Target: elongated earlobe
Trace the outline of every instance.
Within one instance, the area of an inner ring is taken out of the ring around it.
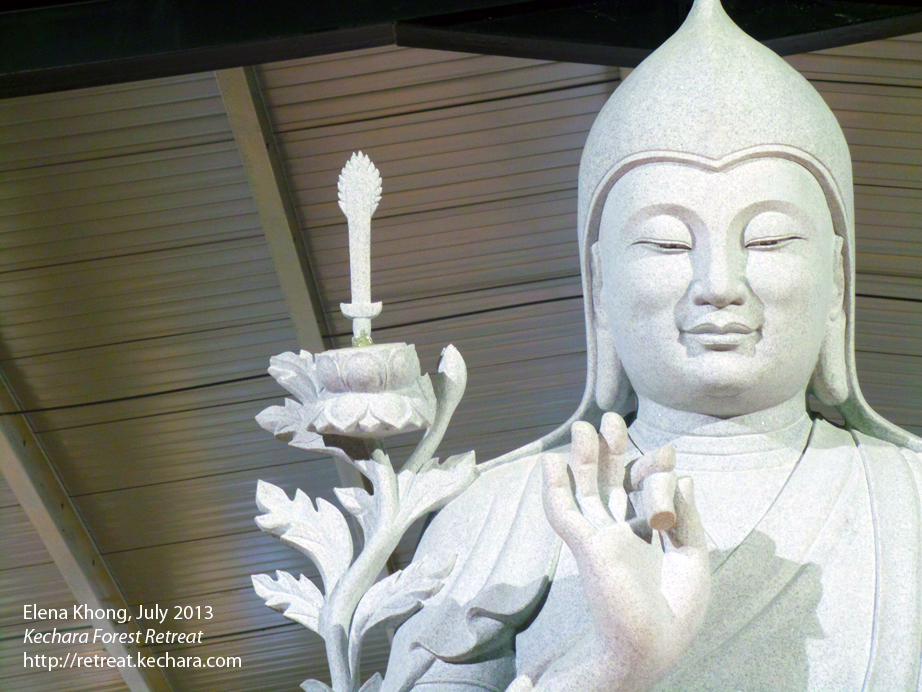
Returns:
[[[846,318],[844,308],[844,275],[843,238],[836,236],[834,276],[836,292],[836,301],[828,321],[817,364],[811,379],[810,386],[812,392],[823,403],[832,406],[840,405],[848,398],[849,392],[845,359]]]
[[[612,411],[616,402],[617,379],[621,379],[617,375],[621,370],[621,364],[614,346],[610,333],[605,330],[604,323],[596,319],[597,335],[597,371],[595,395],[597,405],[604,411]]]
[[[822,344],[817,365],[812,376],[810,386],[813,393],[824,404],[835,406],[844,402],[848,397],[849,392],[846,374],[845,353],[845,315],[842,311],[838,318],[829,322]]]
[[[602,277],[599,244],[595,243],[591,248],[591,270],[593,309],[593,324],[596,342],[596,371],[595,394],[596,403],[602,411],[615,411],[623,414],[633,392],[632,388],[620,361],[605,311],[602,304]]]

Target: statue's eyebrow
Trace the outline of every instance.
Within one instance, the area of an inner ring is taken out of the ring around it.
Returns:
[[[634,231],[651,219],[662,216],[674,218],[684,225],[693,243],[694,241],[696,228],[701,228],[703,221],[700,216],[690,207],[672,202],[655,202],[637,209],[619,226],[619,230],[622,235],[629,234],[634,237],[638,234]]]
[[[779,199],[763,199],[745,206],[733,217],[733,223],[739,225],[744,235],[748,229],[750,222],[763,213],[774,212],[780,213],[788,216],[800,224],[806,236],[817,233],[818,229],[814,218],[804,206],[787,200]]]

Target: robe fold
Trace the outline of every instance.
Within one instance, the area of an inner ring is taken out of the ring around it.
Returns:
[[[858,433],[849,433],[817,420],[805,450],[776,499],[748,535],[734,548],[711,551],[712,593],[704,625],[686,653],[655,689],[659,691],[759,692],[836,690],[840,692],[920,692],[920,661],[922,657],[922,466],[916,454]],[[518,672],[541,668],[591,626],[573,558],[547,522],[542,505],[540,464],[534,456],[488,471],[437,516],[421,541],[417,557],[432,551],[457,550],[457,561],[443,588],[398,630],[394,640],[383,692],[503,690]]]

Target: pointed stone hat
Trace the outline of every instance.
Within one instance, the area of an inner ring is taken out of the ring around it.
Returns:
[[[816,178],[826,197],[835,233],[843,238],[845,273],[845,376],[834,402],[850,427],[911,449],[922,449],[922,441],[883,418],[866,403],[859,388],[854,357],[855,250],[852,170],[849,149],[835,116],[811,84],[779,56],[743,32],[727,15],[718,0],[696,0],[685,22],[676,33],[637,67],[621,84],[603,108],[592,126],[583,153],[579,170],[578,229],[587,329],[587,385],[580,407],[567,423],[542,439],[494,461],[499,463],[562,444],[569,439],[569,425],[575,420],[597,421],[603,409],[628,413],[630,387],[624,377],[606,392],[607,383],[599,387],[599,372],[612,365],[598,363],[592,279],[592,245],[597,241],[603,208],[611,187],[629,170],[651,162],[678,162],[718,171],[748,160],[765,157],[787,159],[805,167]]]
[[[811,169],[829,199],[836,232],[845,237],[853,226],[851,162],[848,147],[835,117],[813,86],[776,54],[741,31],[725,13],[718,0],[697,0],[682,27],[625,79],[600,112],[590,132],[581,161],[579,180],[579,221],[581,242],[596,240],[601,210],[611,186],[628,170],[647,162],[681,160],[718,170],[744,159],[767,156],[793,159]]]
[[[851,160],[847,144],[835,116],[811,84],[779,56],[744,33],[727,15],[718,0],[697,0],[681,28],[626,78],[603,108],[590,131],[581,160],[579,178],[578,229],[588,332],[588,371],[586,392],[576,418],[598,416],[597,401],[604,409],[624,403],[624,392],[598,396],[596,343],[591,274],[591,246],[597,241],[602,211],[610,189],[629,169],[651,162],[677,162],[719,171],[746,160],[763,157],[780,158],[797,162],[813,174],[825,194],[836,234],[843,238],[845,271],[845,379],[834,402],[850,427],[909,448],[922,449],[922,441],[882,418],[866,403],[860,391],[854,357],[855,261],[854,210]]]

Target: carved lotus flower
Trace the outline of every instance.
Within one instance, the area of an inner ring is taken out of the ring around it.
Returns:
[[[436,402],[429,376],[420,376],[420,365],[414,346],[399,343],[333,350],[313,355],[303,351],[299,354],[286,353],[273,358],[270,372],[280,384],[297,397],[300,403],[289,400],[285,407],[270,407],[257,417],[260,425],[278,435],[287,436],[305,430],[314,433],[380,438],[430,427],[434,418]]]
[[[415,380],[420,377],[420,364],[414,346],[401,343],[334,350],[323,352],[316,355],[315,360],[318,379],[325,389],[331,392],[377,392],[402,390],[412,385]]]
[[[382,437],[425,428],[431,425],[435,407],[435,398],[428,377],[423,377],[409,387],[393,392],[343,392],[321,399],[309,427],[316,432],[323,434],[335,433],[359,437]]]

